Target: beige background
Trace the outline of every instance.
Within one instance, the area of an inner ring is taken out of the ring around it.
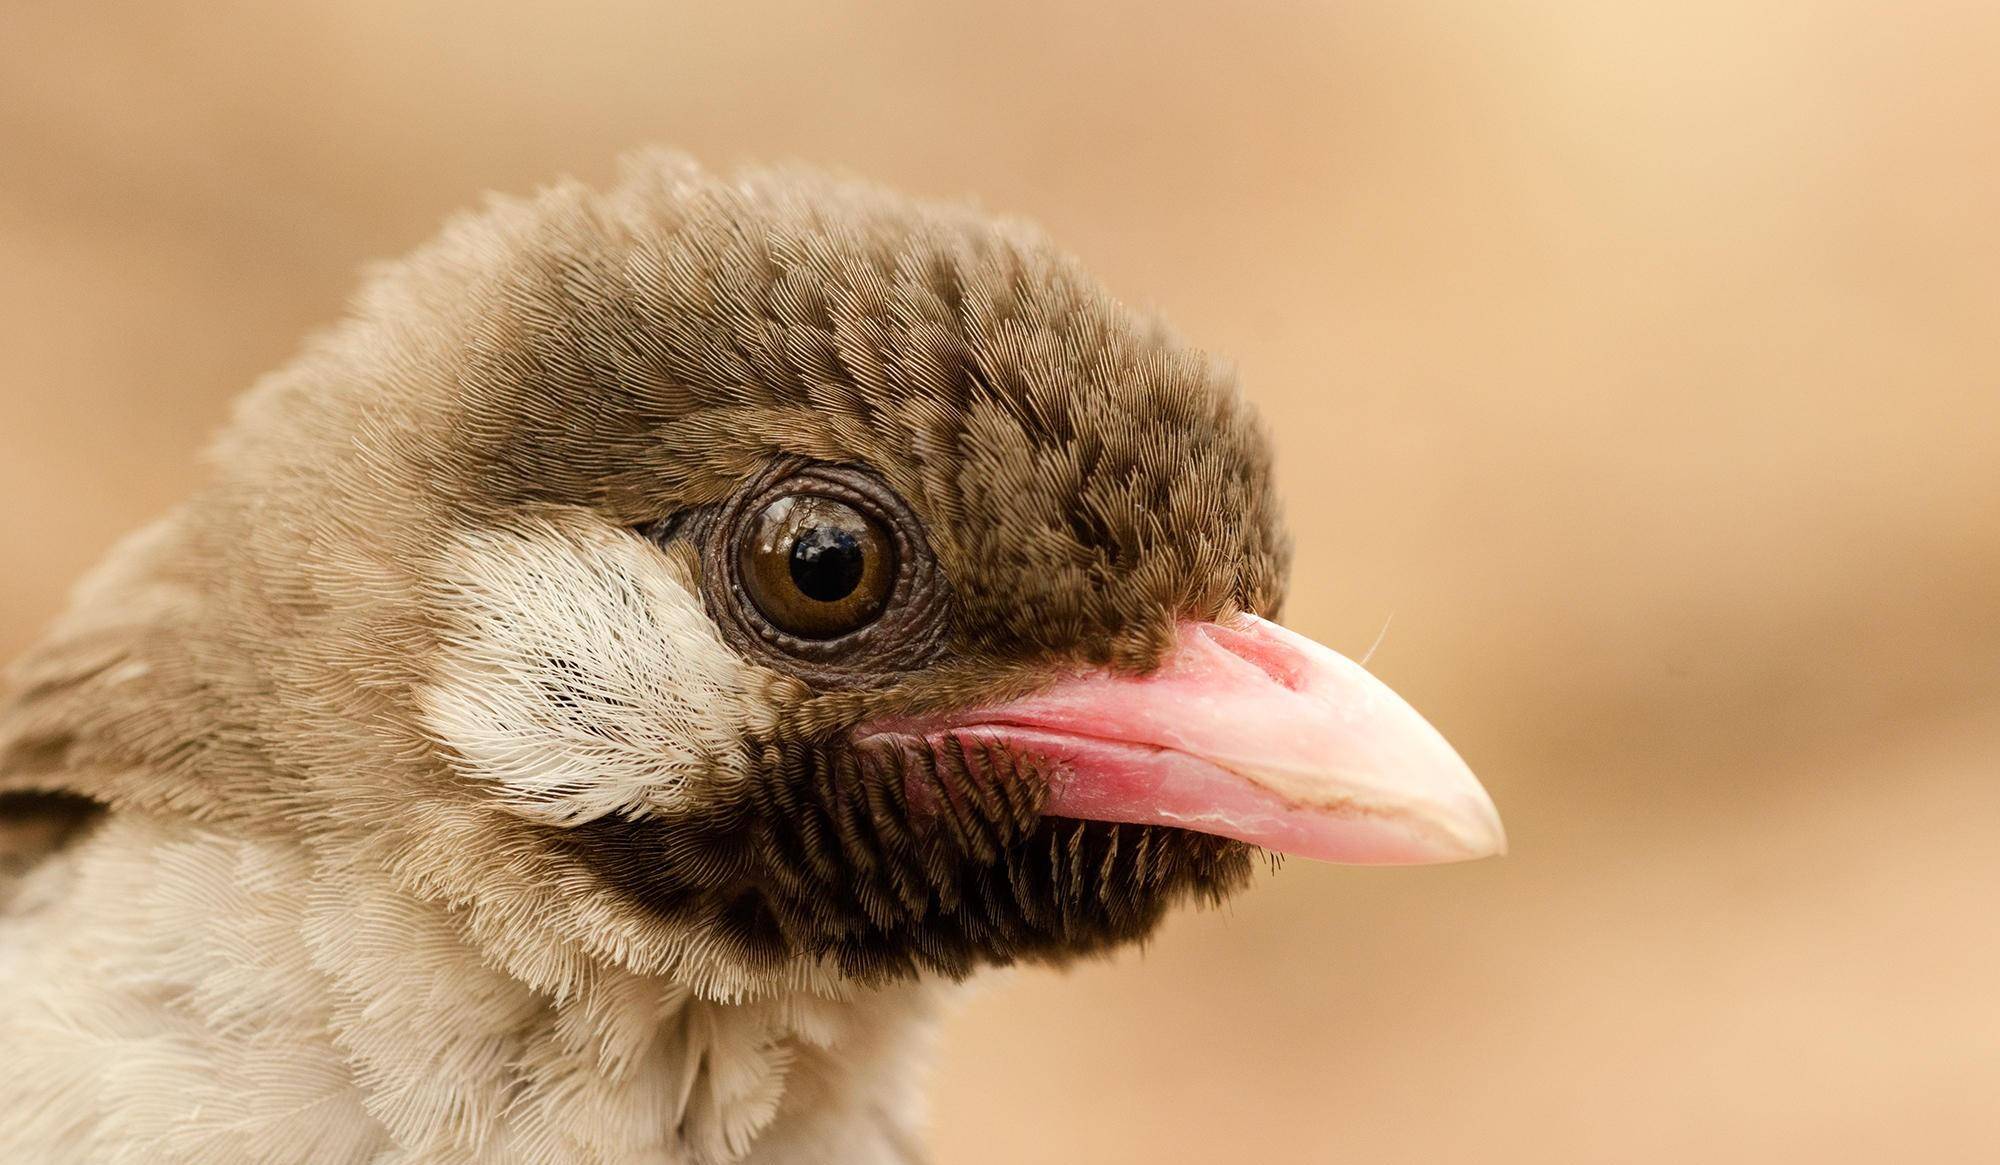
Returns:
[[[1040,218],[1119,289],[1231,357],[1274,423],[1301,547],[1291,621],[1357,655],[1394,615],[1373,666],[1441,724],[1487,780],[1511,825],[1514,856],[1462,869],[1354,871],[1294,864],[1222,913],[1180,917],[1145,951],[1065,976],[1025,973],[977,998],[945,1035],[935,1139],[943,1162],[2000,1161],[2000,328],[2000,5],[1964,3],[1517,0],[1046,4],[613,3],[440,5],[6,1],[0,34],[0,656],[19,650],[106,543],[187,490],[226,401],[338,312],[359,264],[403,251],[488,187],[520,191],[562,170],[602,180],[616,151],[647,140],[682,144],[709,160],[807,158]]]

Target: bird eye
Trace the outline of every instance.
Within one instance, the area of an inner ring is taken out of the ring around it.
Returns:
[[[742,653],[820,687],[854,687],[894,683],[903,673],[935,663],[947,647],[949,589],[916,512],[868,467],[786,459],[771,466],[730,497],[679,521],[650,528],[649,536],[660,541],[686,536],[700,549],[704,606],[725,638]]]
[[[766,505],[748,525],[739,546],[739,573],[749,598],[780,631],[808,640],[828,640],[859,630],[879,616],[896,580],[897,566],[894,542],[880,524],[846,503],[824,497],[793,495],[780,497]]]

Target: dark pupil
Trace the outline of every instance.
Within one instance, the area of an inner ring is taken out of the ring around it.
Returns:
[[[789,556],[789,570],[792,580],[806,597],[821,602],[834,602],[851,595],[862,578],[865,566],[863,549],[854,534],[837,526],[821,525],[807,528],[795,538]]]

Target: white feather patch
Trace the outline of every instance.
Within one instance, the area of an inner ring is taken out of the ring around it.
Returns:
[[[436,600],[449,621],[433,682],[418,694],[427,727],[456,757],[465,776],[491,784],[511,810],[534,820],[570,826],[616,812],[636,816],[672,807],[708,777],[736,766],[740,737],[759,715],[770,674],[747,663],[721,640],[696,591],[689,562],[585,516],[559,515],[461,536],[442,559]]]

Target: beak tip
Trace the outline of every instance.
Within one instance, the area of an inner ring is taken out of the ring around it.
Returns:
[[[1504,831],[1496,828],[1493,832],[1469,848],[1464,860],[1479,860],[1507,856],[1509,852],[1509,843]]]
[[[1419,838],[1411,855],[1400,864],[1457,864],[1506,855],[1509,851],[1508,835],[1499,813],[1482,786],[1473,779],[1469,770],[1463,770],[1464,781],[1459,794],[1448,801],[1406,806],[1401,815],[1407,829]]]
[[[1459,835],[1466,843],[1465,856],[1460,860],[1477,860],[1485,858],[1506,856],[1509,851],[1509,842],[1504,824],[1496,807],[1487,793],[1475,780],[1472,787],[1476,792]]]

